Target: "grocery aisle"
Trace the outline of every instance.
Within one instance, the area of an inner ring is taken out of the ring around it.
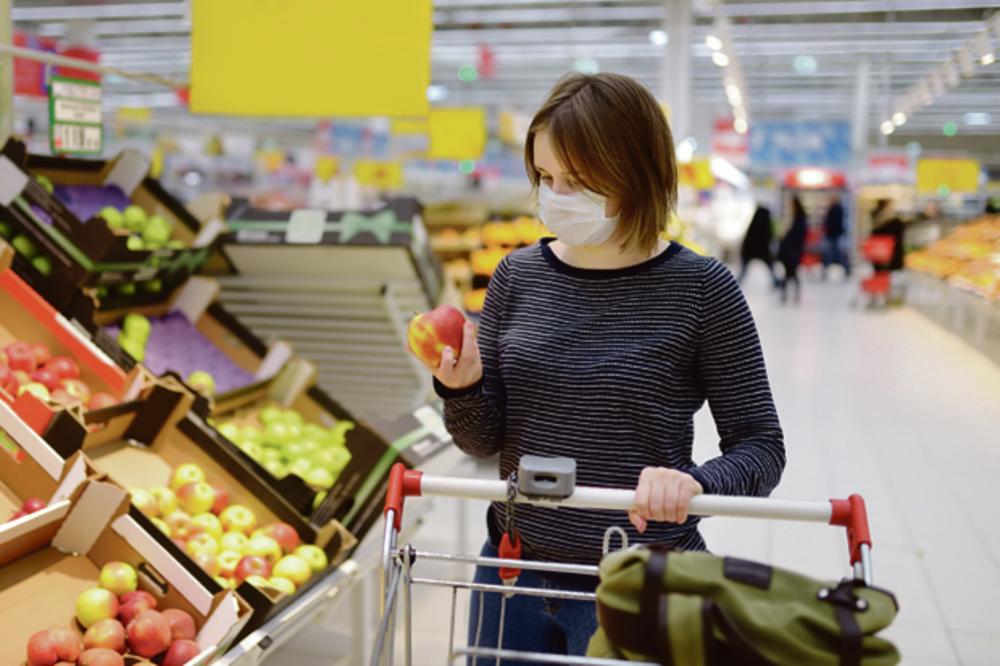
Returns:
[[[746,289],[759,326],[787,438],[789,463],[777,496],[792,498],[824,498],[860,492],[868,499],[875,543],[875,581],[898,594],[902,610],[888,634],[899,644],[906,664],[994,664],[1000,647],[1000,533],[989,513],[1000,501],[1000,448],[997,441],[997,406],[1000,402],[1000,369],[913,311],[868,312],[849,309],[851,286],[806,282],[802,305],[784,308],[769,294],[763,274],[751,273]],[[845,571],[846,549],[841,532],[819,525],[782,524],[715,518],[705,522],[704,531],[713,551],[766,560],[820,577],[838,576]],[[421,664],[445,663],[450,592],[419,589],[414,613],[415,651]],[[455,504],[440,500],[415,542],[426,549],[454,549]],[[314,633],[283,650],[271,663],[329,664],[313,652],[321,642]],[[715,433],[707,409],[698,415],[697,459],[714,455]],[[470,507],[469,545],[481,543],[481,505]],[[466,463],[468,473],[491,474],[489,470]],[[421,573],[434,575],[454,573],[431,567]]]

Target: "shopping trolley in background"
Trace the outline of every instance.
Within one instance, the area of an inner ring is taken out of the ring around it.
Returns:
[[[436,561],[493,568],[597,576],[598,566],[425,552],[397,544],[406,497],[431,496],[569,507],[628,511],[634,504],[634,491],[578,486],[564,471],[567,463],[575,469],[574,460],[523,457],[518,474],[507,481],[431,476],[396,463],[391,472],[384,510],[385,525],[382,556],[382,614],[370,665],[387,666],[393,664],[397,605],[402,604],[405,664],[412,665],[412,585],[451,587],[448,664],[465,657],[481,657],[484,664],[500,663],[501,658],[534,662],[599,666],[634,665],[638,662],[522,652],[502,649],[507,595],[517,594],[551,598],[596,601],[595,593],[474,583],[470,580],[448,580],[418,577],[412,570],[416,561]],[[864,499],[857,493],[844,500],[808,501],[704,495],[691,499],[690,514],[816,522],[845,527],[854,577],[872,585],[871,541]],[[458,591],[502,594],[497,647],[455,646],[456,603]],[[554,468],[545,461],[555,461]]]
[[[860,283],[860,291],[867,299],[867,305],[872,306],[877,302],[881,302],[883,306],[888,305],[890,294],[892,289],[891,272],[879,267],[886,266],[891,262],[895,248],[895,238],[883,235],[874,235],[867,238],[861,246],[861,253],[864,259],[872,263],[875,270],[871,276],[862,279]]]

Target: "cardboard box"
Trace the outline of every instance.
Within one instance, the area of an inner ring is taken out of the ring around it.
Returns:
[[[211,278],[195,277],[187,281],[168,302],[152,306],[94,313],[92,332],[96,344],[110,355],[121,368],[133,369],[138,363],[119,346],[117,338],[124,316],[131,312],[149,317],[153,326],[143,363],[155,376],[172,373],[183,382],[194,370],[209,371],[216,379],[217,400],[227,400],[227,394],[266,381],[278,373],[292,355],[292,348],[286,343],[278,341],[268,345],[249,330],[216,301],[219,285]]]
[[[0,348],[16,340],[45,343],[54,356],[63,355],[74,359],[80,368],[81,378],[93,392],[106,392],[123,401],[135,399],[147,388],[152,377],[140,367],[125,371],[117,365],[75,325],[68,320],[28,286],[9,266],[14,254],[9,245],[0,241],[0,311],[3,315],[0,325]],[[6,396],[7,401],[16,405],[23,418],[37,428],[35,432],[44,432],[58,407],[26,394],[14,401],[15,396]]]
[[[79,628],[74,617],[76,596],[97,584],[101,567],[110,561],[123,561],[135,567],[139,573],[140,587],[157,597],[159,609],[178,608],[191,614],[198,628],[196,640],[206,661],[228,647],[248,622],[251,609],[233,592],[206,589],[128,514],[128,493],[110,481],[86,480],[69,499],[60,499],[40,511],[0,527],[0,622],[4,628],[4,641],[0,642],[0,664],[24,664],[27,641],[36,632],[54,626]]]
[[[127,150],[111,161],[62,158],[28,155],[23,143],[11,138],[0,156],[0,219],[14,226],[16,231],[26,236],[53,262],[56,271],[62,270],[79,286],[159,282],[161,286],[175,286],[197,271],[210,255],[223,225],[219,222],[202,227],[180,202],[170,195],[153,179],[148,177],[149,161],[137,152]],[[172,223],[172,238],[186,243],[185,249],[130,250],[127,246],[127,234],[114,232],[96,213],[81,219],[55,194],[49,192],[35,177],[46,177],[58,187],[116,187],[125,198],[121,203],[141,206],[149,215],[159,215]]]

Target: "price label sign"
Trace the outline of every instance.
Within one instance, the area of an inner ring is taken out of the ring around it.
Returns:
[[[102,93],[100,84],[95,82],[61,77],[52,77],[49,98],[49,124],[50,146],[52,154],[100,154],[103,149],[103,126]]]

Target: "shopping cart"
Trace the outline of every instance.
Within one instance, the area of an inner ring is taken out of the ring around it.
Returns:
[[[430,476],[397,463],[391,470],[384,511],[385,526],[382,555],[382,598],[381,617],[370,666],[390,666],[393,662],[396,615],[401,589],[405,664],[412,665],[412,585],[451,587],[451,600],[448,663],[464,657],[484,658],[481,663],[500,663],[502,658],[540,663],[603,666],[623,665],[634,666],[638,662],[513,651],[503,649],[504,621],[508,595],[517,594],[551,598],[595,601],[594,593],[474,583],[470,581],[425,578],[414,575],[413,566],[416,561],[438,561],[495,568],[593,576],[599,575],[597,566],[503,558],[491,558],[420,551],[408,544],[399,548],[397,543],[406,497],[430,496],[537,504],[541,505],[628,511],[634,504],[634,491],[591,487],[574,487],[571,480],[568,485],[557,471],[540,470],[537,466],[525,473],[523,461],[514,487],[509,481]],[[776,499],[703,495],[691,499],[690,513],[703,516],[721,516],[819,522],[846,528],[849,553],[855,579],[872,585],[871,539],[864,499],[855,493],[848,498],[823,501],[799,501]],[[455,647],[456,600],[459,590],[501,594],[499,642],[495,647]],[[604,546],[608,549],[607,535]]]
[[[874,235],[864,241],[861,247],[862,257],[873,264],[874,270],[872,275],[861,280],[860,285],[860,292],[867,297],[867,304],[872,307],[877,301],[887,306],[892,288],[891,272],[881,267],[886,266],[891,262],[895,247],[895,240],[892,236]]]

